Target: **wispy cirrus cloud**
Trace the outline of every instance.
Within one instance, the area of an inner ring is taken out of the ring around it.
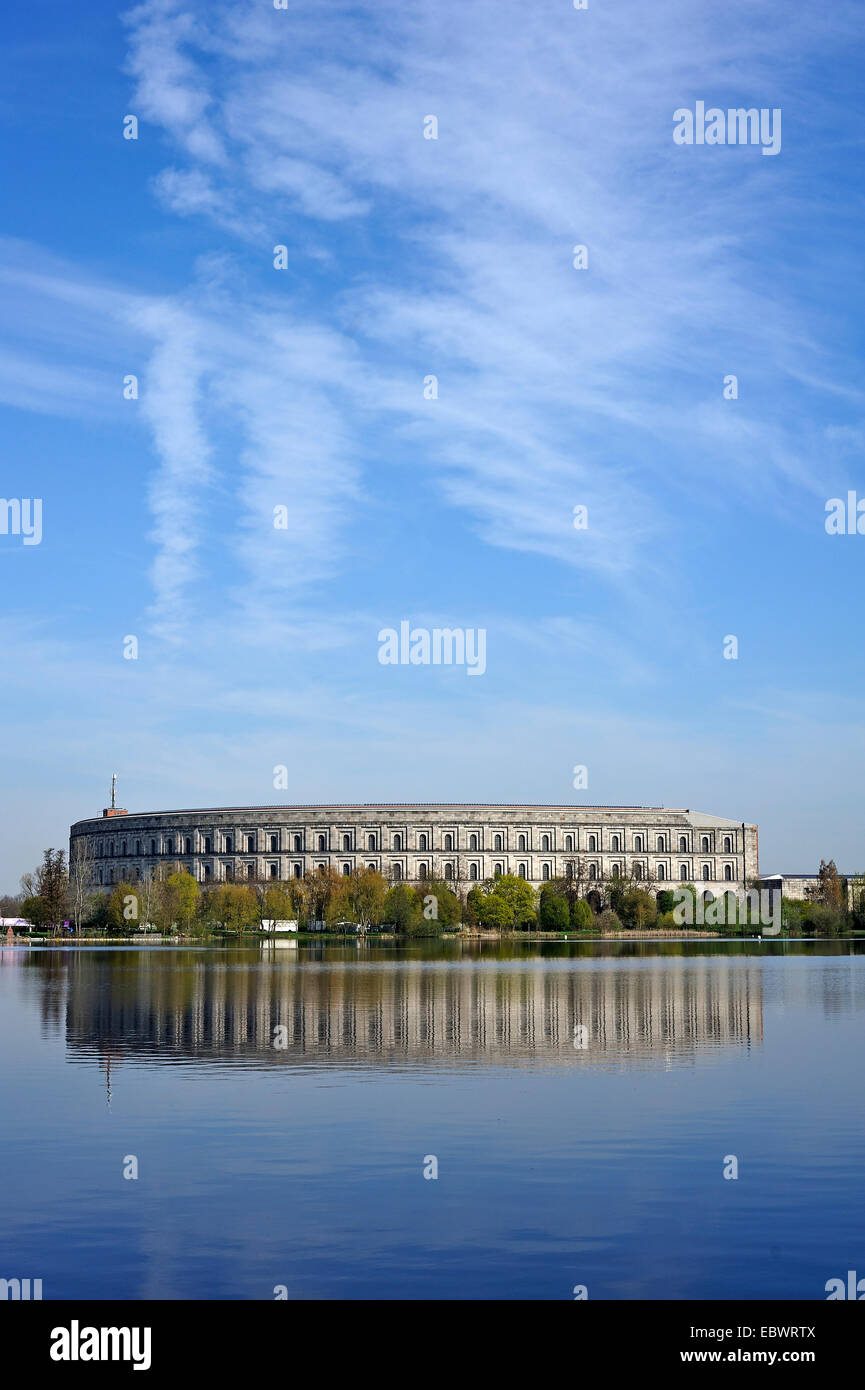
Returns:
[[[671,143],[672,111],[693,93],[717,92],[734,103],[775,101],[779,81],[795,92],[805,53],[843,43],[856,19],[850,6],[839,7],[831,34],[802,12],[779,33],[769,5],[734,5],[718,15],[678,4],[656,7],[648,26],[635,2],[595,16],[499,3],[328,7],[327,17],[232,3],[204,16],[170,0],[157,0],[130,15],[130,70],[139,81],[134,99],[190,162],[186,171],[170,170],[173,208],[208,215],[223,227],[245,200],[247,238],[271,234],[332,250],[350,258],[337,301],[319,306],[323,318],[362,336],[367,369],[382,371],[381,403],[416,442],[450,504],[470,516],[486,544],[543,555],[620,581],[637,572],[675,515],[679,500],[714,475],[764,506],[786,507],[785,488],[817,492],[820,466],[786,393],[809,361],[809,399],[843,391],[860,411],[863,395],[816,319],[763,274],[750,248],[766,237],[767,196],[788,214],[803,208],[795,180],[741,149],[699,162]],[[722,375],[739,369],[760,406],[737,402],[735,423],[723,417]],[[589,505],[594,529],[575,545],[568,518],[576,502]],[[423,410],[419,382],[430,372],[440,376],[440,401]],[[370,254],[370,227],[393,240],[395,254]],[[589,270],[573,270],[570,249],[578,242],[589,247]],[[423,140],[423,120],[431,113],[439,120],[438,140]]]

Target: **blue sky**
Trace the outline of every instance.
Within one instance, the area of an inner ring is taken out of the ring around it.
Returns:
[[[825,534],[826,499],[865,489],[862,365],[862,24],[858,5],[591,3],[580,13],[561,0],[295,5],[150,2],[128,11],[40,2],[5,16],[0,107],[6,156],[0,260],[0,406],[4,435],[2,495],[43,498],[42,543],[1,534],[4,779],[1,887],[11,891],[45,846],[64,844],[70,821],[102,809],[113,769],[129,810],[291,801],[439,800],[667,804],[759,822],[762,869],[810,871],[831,855],[846,871],[865,867],[861,842],[863,537]],[[377,633],[401,622],[487,630],[487,671],[379,665]],[[782,109],[782,150],[675,145],[673,111],[696,104]],[[588,790],[573,791],[573,765],[589,767]],[[289,767],[289,791],[273,791],[276,764]],[[122,399],[126,374],[139,376],[139,400]],[[273,506],[289,506],[288,530],[273,529]],[[139,139],[122,139],[125,115],[138,116]],[[739,660],[722,659],[726,635],[738,636]],[[588,269],[573,269],[574,245],[588,246]],[[576,504],[588,506],[588,530],[571,525]],[[738,376],[739,399],[722,398],[728,373]],[[127,634],[139,638],[138,660],[122,657]],[[426,375],[438,377],[438,400],[423,399]],[[273,269],[277,244],[288,247],[288,269]],[[438,140],[423,139],[426,116],[438,118]]]

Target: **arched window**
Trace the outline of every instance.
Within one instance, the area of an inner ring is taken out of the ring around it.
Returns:
[[[664,881],[666,878],[666,867],[663,863],[659,863],[657,867],[657,876],[659,881]]]
[[[247,878],[251,880],[255,875],[255,866],[252,862],[247,865]]]
[[[342,870],[343,876],[349,877],[351,872],[351,867],[349,863],[344,863]]]
[[[643,877],[643,865],[637,862],[634,866],[634,879],[640,881]]]
[[[617,880],[620,876],[620,868],[618,864],[613,864],[612,869],[612,877]]]
[[[343,851],[351,851],[351,837],[348,833],[343,836]]]
[[[710,866],[707,864],[703,864],[702,869],[702,878],[705,882],[710,880]]]
[[[233,880],[233,867],[230,863],[225,866],[225,878],[228,882]]]
[[[204,876],[205,880],[210,880],[212,877],[212,867],[209,863],[204,866]]]
[[[393,836],[392,848],[396,851],[402,851],[402,836],[398,833]]]
[[[687,852],[688,847],[687,836],[680,836],[679,841],[679,849],[681,853]]]
[[[120,852],[121,856],[126,856],[126,840],[122,839],[120,842]]]
[[[634,838],[634,848],[636,852],[641,852],[643,848],[643,840],[641,835],[636,835]]]
[[[420,880],[426,880],[427,876],[427,867],[426,863],[420,863],[419,868],[419,876]]]
[[[525,863],[520,863],[519,868],[519,876],[524,879],[528,878],[527,877],[527,867]]]
[[[318,847],[319,851],[326,850],[327,846],[327,840],[326,835],[320,834],[318,837]]]
[[[231,836],[226,836],[225,841],[225,852],[232,853],[233,845],[233,840]]]
[[[730,836],[724,836],[724,851],[729,853],[732,849],[732,841]]]
[[[679,876],[681,881],[687,881],[689,876],[688,871],[688,865],[685,863],[681,863],[679,870]]]
[[[113,869],[109,867],[107,871],[107,883],[112,885],[113,881]]]
[[[293,873],[294,871],[294,877],[298,879],[301,878],[301,865],[295,863]]]
[[[157,851],[157,843],[155,839],[151,839],[150,844],[150,851],[151,855],[156,855]]]
[[[275,880],[278,875],[278,865],[275,863],[271,863],[269,866],[269,873],[271,878]]]
[[[255,840],[255,836],[250,834],[251,835],[247,835],[247,842],[246,846],[248,854],[255,852],[256,847]]]
[[[401,864],[397,863],[393,865],[392,872],[393,879],[398,881],[402,879],[402,868]]]
[[[271,834],[270,839],[270,848],[271,852],[276,852],[278,849],[278,834]]]
[[[188,855],[192,854],[193,850],[193,842],[191,837],[186,837],[185,842],[185,853]]]
[[[300,852],[302,849],[302,838],[300,834],[295,834],[293,839],[294,849],[295,852]]]
[[[542,867],[542,876],[543,880],[550,880],[550,865],[545,863]]]
[[[419,835],[419,848],[424,851],[426,851],[428,847],[427,834],[423,832]]]
[[[450,833],[446,833],[444,837],[444,847],[445,851],[453,851],[453,835]]]
[[[478,867],[476,863],[471,863],[469,870],[469,876],[471,881],[477,881],[478,877]]]
[[[212,844],[211,837],[205,835],[204,842],[204,853],[211,853],[212,849]]]
[[[565,848],[566,852],[572,852],[574,847],[574,838],[572,834],[567,834],[565,837]]]
[[[503,873],[503,866],[501,862],[496,862],[494,870],[494,877],[497,878],[501,877]]]
[[[501,851],[503,848],[503,838],[501,833],[496,833],[494,843],[494,849],[497,851]]]
[[[708,852],[710,847],[709,838],[707,835],[702,837],[701,847],[704,852]]]
[[[518,849],[522,851],[526,850],[527,846],[527,836],[522,832],[519,836],[518,845]]]
[[[620,840],[618,834],[614,834],[612,837],[611,848],[613,852],[619,852],[620,848]]]
[[[597,836],[591,833],[588,838],[588,845],[589,851],[596,852],[597,850]]]
[[[666,840],[664,835],[658,835],[656,844],[657,850],[663,852],[666,847]]]
[[[597,867],[594,863],[589,866],[589,876],[588,874],[590,880],[597,880]]]
[[[140,846],[141,844],[140,839],[135,839],[135,854],[138,855],[142,852]]]
[[[373,871],[374,871],[376,867],[374,863],[369,863],[367,866],[368,870]]]
[[[732,867],[729,864],[724,866],[724,877],[725,881],[732,881],[733,875]]]
[[[173,838],[169,837],[166,842],[166,851],[169,855],[174,853],[174,842]]]
[[[368,837],[368,850],[373,851],[376,849],[376,838],[374,834],[370,834]]]
[[[476,851],[478,848],[478,836],[476,833],[472,833],[470,836],[469,846],[470,850]]]
[[[542,850],[547,852],[550,850],[551,846],[550,838],[549,834],[544,834],[542,837]]]
[[[444,875],[446,881],[452,881],[453,877],[453,865],[449,863],[445,865]]]
[[[98,883],[101,885],[103,882],[103,869],[99,867],[98,874]]]

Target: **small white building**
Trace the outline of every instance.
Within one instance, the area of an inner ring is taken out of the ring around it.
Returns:
[[[262,926],[263,930],[274,933],[293,932],[297,932],[298,928],[297,920],[281,919],[262,919]]]

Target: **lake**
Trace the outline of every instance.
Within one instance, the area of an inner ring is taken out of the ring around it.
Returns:
[[[275,1288],[290,1299],[572,1299],[578,1285],[593,1299],[826,1299],[825,1281],[865,1267],[865,1206],[860,1198],[865,1131],[865,947],[849,942],[444,943],[283,943],[236,949],[184,947],[0,948],[0,1105],[4,1219],[0,1236],[0,1277],[42,1278],[44,1299],[273,1299]]]

